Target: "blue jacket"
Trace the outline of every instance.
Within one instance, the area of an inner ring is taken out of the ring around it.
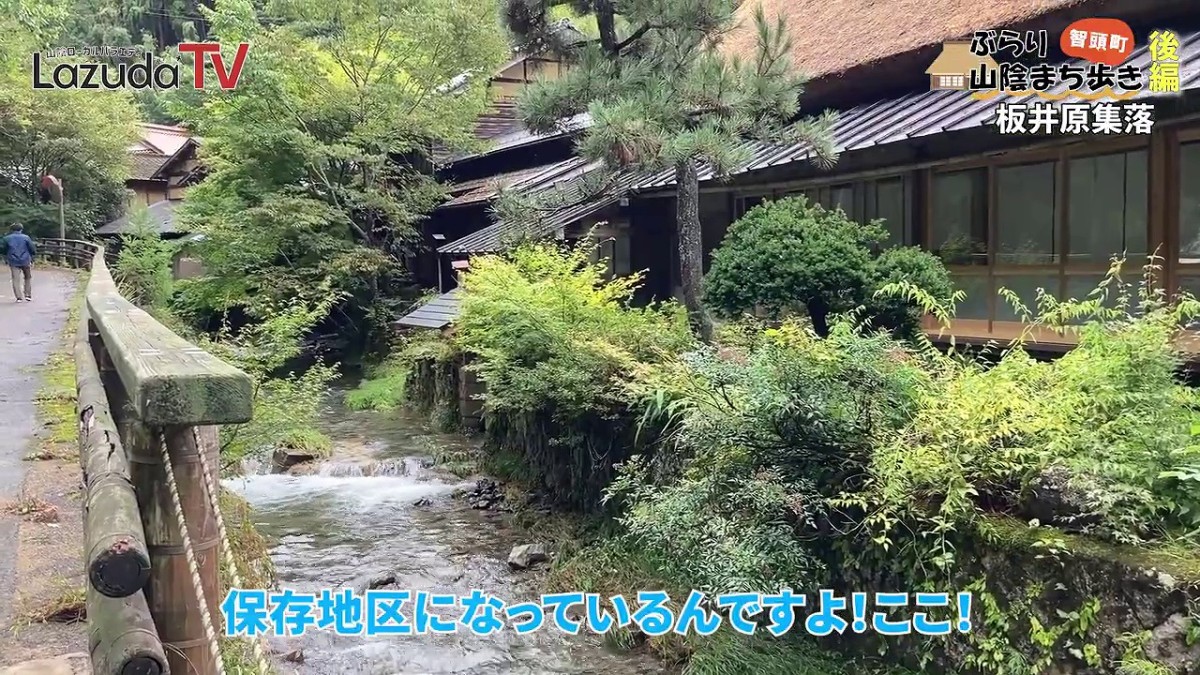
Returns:
[[[6,252],[7,265],[14,267],[24,267],[30,265],[33,257],[36,252],[36,248],[31,238],[22,232],[11,232],[0,240],[0,249]]]

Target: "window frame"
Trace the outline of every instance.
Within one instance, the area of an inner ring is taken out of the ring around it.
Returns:
[[[1063,194],[1057,211],[1056,228],[1063,246],[1056,263],[1036,265],[998,264],[995,258],[997,234],[996,223],[996,208],[997,204],[996,173],[999,168],[1056,161],[1055,185],[1070,187],[1069,160],[1129,152],[1135,150],[1146,150],[1148,162],[1147,229],[1147,248],[1152,251],[1165,244],[1161,232],[1156,226],[1156,155],[1153,146],[1158,131],[1150,136],[1124,137],[1085,142],[1079,141],[1029,149],[1019,149],[986,157],[954,161],[924,170],[922,199],[925,206],[922,215],[921,239],[916,243],[928,252],[931,239],[933,183],[934,175],[976,168],[986,169],[988,257],[985,265],[946,265],[952,276],[988,276],[989,307],[988,320],[955,320],[955,325],[963,324],[966,333],[976,333],[978,328],[989,335],[997,334],[997,326],[1011,326],[1013,322],[996,320],[999,287],[1005,286],[1002,279],[1043,274],[1056,274],[1057,282],[1054,297],[1063,298],[1071,277],[1102,275],[1108,271],[1109,263],[1090,263],[1070,264],[1069,194]],[[1194,265],[1195,276],[1200,276],[1200,265]],[[1200,126],[1195,131],[1195,139],[1200,141]],[[1178,161],[1173,172],[1178,175]]]
[[[1063,179],[1068,182],[1071,178],[1070,163],[1076,160],[1091,159],[1115,155],[1126,155],[1140,150],[1146,153],[1147,186],[1146,203],[1147,207],[1146,220],[1146,241],[1147,253],[1153,252],[1153,203],[1154,185],[1151,177],[1153,164],[1149,143],[1142,147],[1130,147],[1102,152],[1082,152],[1069,155],[1064,161]],[[1110,266],[1107,261],[1097,262],[1071,263],[1069,259],[1071,254],[1070,241],[1070,196],[1069,192],[1070,186],[1067,182],[1063,200],[1062,227],[1064,269],[1067,275],[1086,269],[1102,274],[1107,272]]]
[[[987,233],[989,238],[988,255],[989,264],[1001,268],[1044,269],[1057,268],[1065,256],[1064,213],[1062,182],[1064,175],[1061,159],[1052,159],[997,165],[990,173],[986,189],[989,193],[988,200],[995,203],[988,217]],[[1051,262],[1024,263],[1014,262],[999,263],[997,258],[1001,253],[998,248],[1001,235],[999,223],[1000,194],[999,189],[1001,171],[1044,165],[1050,165],[1053,184],[1051,210],[1051,246],[1054,252],[1047,254],[1041,253],[1035,254],[1051,256]]]
[[[1175,289],[1179,277],[1200,277],[1200,262],[1183,266],[1176,264],[1179,234],[1179,159],[1181,142],[1200,141],[1200,123],[1195,120],[1186,123],[1159,122],[1150,136],[1127,136],[1099,139],[1041,142],[1018,148],[945,161],[926,162],[774,184],[768,189],[750,189],[735,196],[735,220],[743,215],[745,198],[773,199],[799,194],[820,198],[836,187],[852,184],[862,196],[856,196],[856,203],[862,204],[862,219],[867,217],[865,191],[879,182],[898,179],[904,184],[906,222],[903,245],[930,250],[934,175],[973,169],[985,170],[985,229],[989,254],[983,264],[948,265],[952,276],[985,277],[989,300],[988,321],[955,320],[955,334],[960,323],[981,325],[983,332],[996,336],[994,323],[1007,324],[1011,322],[995,322],[996,291],[1006,278],[1043,274],[1056,275],[1058,283],[1051,290],[1063,298],[1073,277],[1103,275],[1110,265],[1105,262],[1071,263],[1069,217],[1070,160],[1143,150],[1147,151],[1147,249],[1163,254],[1163,282]],[[1032,265],[1012,264],[996,265],[996,178],[997,168],[1056,161],[1055,181],[1059,204],[1054,224],[1060,245],[1056,263]],[[970,336],[977,331],[971,326],[962,333]]]
[[[925,185],[924,204],[921,232],[916,244],[933,255],[938,255],[932,245],[934,220],[934,187],[937,176],[983,170],[983,198],[984,202],[983,231],[986,249],[986,257],[983,263],[957,264],[945,263],[948,269],[992,267],[995,263],[993,256],[994,245],[992,227],[994,204],[993,195],[994,170],[989,166],[971,166],[960,168],[948,168],[929,171],[927,180],[923,181]]]
[[[775,193],[771,190],[766,192],[755,192],[739,193],[734,196],[733,210],[731,223],[743,217],[752,207],[775,198]],[[748,208],[745,203],[750,200],[759,200]]]
[[[862,220],[864,224],[879,218],[879,189],[882,184],[899,183],[902,197],[901,210],[903,217],[900,227],[900,241],[894,245],[900,247],[914,245],[913,226],[916,197],[917,183],[913,178],[911,173],[899,173],[891,175],[864,179],[860,183],[864,186],[862,200]]]

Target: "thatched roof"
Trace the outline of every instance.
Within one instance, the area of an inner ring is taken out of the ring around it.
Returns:
[[[746,0],[739,9],[740,26],[725,39],[725,49],[747,57],[755,52],[757,37],[754,24],[755,9],[761,5],[772,22],[780,15],[786,20],[793,42],[793,64],[805,75],[816,78],[888,58],[897,54],[951,40],[967,38],[976,30],[1018,23],[1052,11],[1081,4],[1086,0],[888,0]]]

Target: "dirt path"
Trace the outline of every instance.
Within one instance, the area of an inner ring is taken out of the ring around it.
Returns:
[[[40,623],[30,616],[55,609],[55,604],[78,598],[82,585],[82,529],[80,505],[80,476],[74,438],[74,371],[65,354],[67,320],[76,296],[79,277],[68,271],[42,268],[34,271],[33,303],[15,303],[5,273],[0,282],[0,632],[0,668],[20,661],[87,649],[82,624]]]

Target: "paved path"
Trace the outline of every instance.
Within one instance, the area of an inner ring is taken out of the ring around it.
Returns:
[[[40,369],[54,352],[62,347],[65,326],[70,306],[74,300],[78,277],[69,271],[42,268],[34,270],[33,302],[29,304],[14,302],[7,267],[0,265],[0,358],[0,504],[10,503],[17,497],[28,465],[23,458],[29,450],[39,424],[34,403],[41,386]],[[7,601],[15,596],[18,519],[0,514],[0,599],[0,627],[8,624],[13,603]]]

